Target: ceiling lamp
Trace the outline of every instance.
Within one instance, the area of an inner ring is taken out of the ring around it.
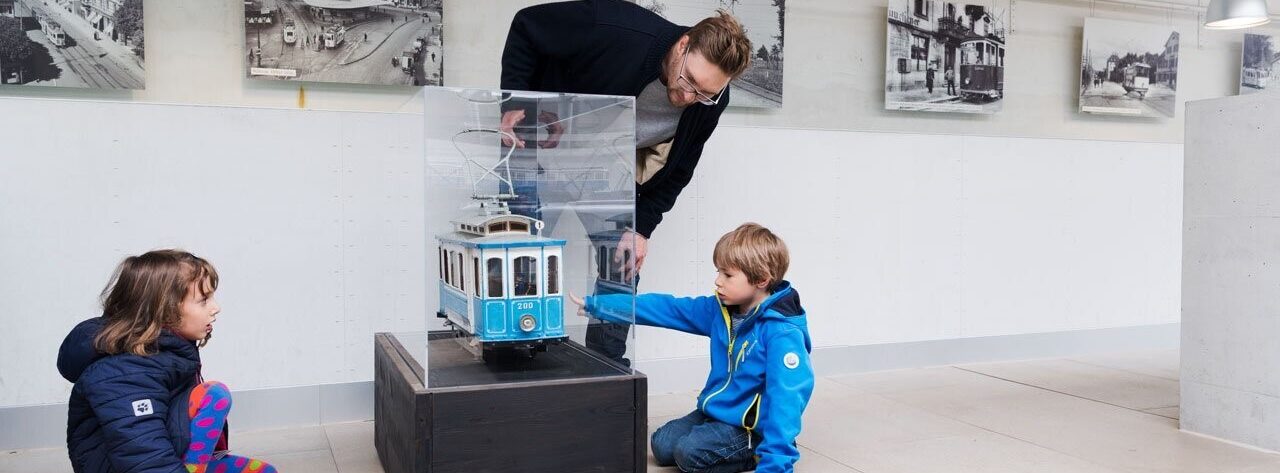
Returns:
[[[1266,0],[1211,0],[1208,7],[1205,25],[1206,29],[1236,29],[1254,27],[1269,23],[1270,17],[1267,9]]]

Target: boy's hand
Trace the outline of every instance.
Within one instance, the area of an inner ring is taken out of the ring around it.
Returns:
[[[571,301],[578,306],[577,314],[584,317],[588,316],[585,307],[585,301],[581,298],[577,296],[570,290],[569,296]]]

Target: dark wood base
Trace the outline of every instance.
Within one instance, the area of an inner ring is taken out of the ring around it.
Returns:
[[[537,367],[522,372],[566,373],[578,365],[591,366],[593,374],[586,377],[547,376],[545,380],[529,375],[503,382],[478,360],[471,360],[461,369],[454,369],[449,383],[427,389],[422,382],[425,371],[392,333],[375,334],[375,444],[383,469],[388,473],[524,472],[644,472],[647,464],[647,383],[644,374],[624,370],[571,341],[554,346],[547,358],[540,354]],[[432,343],[432,356],[435,361],[437,345],[448,351],[448,343]],[[475,371],[474,384],[456,377]],[[441,357],[457,356],[442,352]]]

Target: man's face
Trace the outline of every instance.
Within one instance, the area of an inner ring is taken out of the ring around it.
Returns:
[[[669,55],[666,80],[669,99],[672,105],[678,108],[683,108],[698,102],[700,92],[704,99],[718,99],[718,94],[728,85],[730,78],[717,66],[708,61],[700,52],[688,50],[688,37],[685,36],[673,46],[672,54]]]

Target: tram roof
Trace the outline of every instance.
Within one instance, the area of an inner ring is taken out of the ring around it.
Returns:
[[[506,233],[491,235],[480,236],[472,234],[457,232],[450,232],[436,237],[443,242],[450,242],[485,249],[561,246],[566,245],[566,240],[528,234]]]
[[[365,8],[377,6],[390,6],[394,3],[389,0],[303,0],[309,6],[328,9],[343,10]]]

